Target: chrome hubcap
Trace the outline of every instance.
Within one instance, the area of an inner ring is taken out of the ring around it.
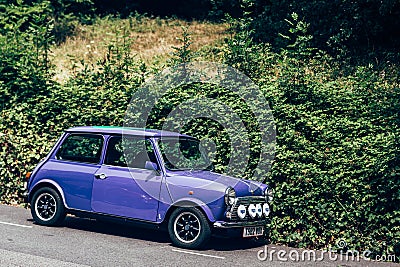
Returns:
[[[54,197],[51,194],[47,193],[42,193],[37,199],[35,203],[35,210],[38,217],[43,221],[48,221],[52,219],[55,216],[57,208],[56,205],[56,201]]]
[[[201,228],[200,222],[197,216],[192,213],[188,212],[182,212],[175,220],[174,225],[174,229],[175,235],[181,242],[185,243],[189,243],[194,241],[198,238],[200,234]]]

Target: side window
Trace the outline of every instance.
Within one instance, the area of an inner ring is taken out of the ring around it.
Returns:
[[[110,165],[137,168],[144,168],[146,161],[151,161],[157,163],[150,140],[146,139],[142,137],[123,138],[119,136],[115,136],[110,138],[108,144],[106,153],[105,164]]]
[[[107,146],[105,162],[104,163],[108,165],[121,166],[125,167],[127,166],[126,161],[124,155],[122,143],[122,138],[120,137],[111,137],[108,142],[108,146]]]
[[[56,155],[56,158],[62,160],[67,160],[88,163],[99,163],[100,161],[101,151],[103,143],[103,137],[99,135],[83,134],[73,134],[67,137],[67,138],[60,147]]]

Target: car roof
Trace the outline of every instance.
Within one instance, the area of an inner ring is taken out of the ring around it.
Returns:
[[[67,129],[66,132],[92,133],[113,134],[118,134],[139,136],[152,137],[178,137],[195,138],[188,135],[182,134],[176,132],[156,130],[154,129],[150,129],[126,127],[108,126],[82,126],[80,127],[75,127]]]

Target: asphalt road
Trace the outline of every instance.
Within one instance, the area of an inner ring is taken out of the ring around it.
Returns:
[[[310,261],[306,256],[304,262],[301,256],[295,262],[288,257],[289,253],[296,259],[296,253],[302,255],[303,250],[296,250],[287,247],[271,245],[267,245],[267,255],[274,255],[272,262],[265,254],[265,246],[259,243],[244,241],[240,239],[219,239],[213,238],[206,249],[199,251],[180,249],[172,246],[166,233],[124,226],[117,224],[107,223],[73,217],[68,217],[62,227],[45,227],[34,224],[31,218],[30,211],[24,208],[0,205],[0,267],[17,266],[138,266],[240,266],[381,266],[400,266],[393,263],[346,259],[341,260],[336,253],[330,260],[326,255],[323,261],[319,260],[320,251],[315,251],[317,256]],[[282,250],[287,251],[286,255],[281,254],[281,261],[272,251]],[[266,260],[259,260],[258,253],[261,258],[265,256]]]

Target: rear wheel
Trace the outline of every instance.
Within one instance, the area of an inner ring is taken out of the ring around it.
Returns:
[[[66,215],[64,206],[61,198],[57,192],[51,188],[45,187],[38,190],[33,196],[31,202],[31,212],[32,216],[36,223],[43,225],[52,226],[61,224],[64,219]]]
[[[210,226],[207,219],[203,213],[199,209],[192,207],[188,208],[179,208],[173,211],[170,217],[168,225],[168,231],[173,244],[180,247],[194,249],[203,247],[207,242],[210,238],[211,234]]]

